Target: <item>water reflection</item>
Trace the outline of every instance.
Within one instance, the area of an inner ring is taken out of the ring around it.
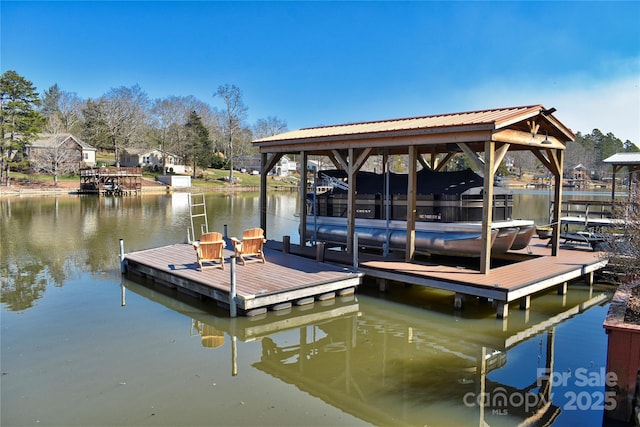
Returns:
[[[146,286],[125,281],[123,287],[191,318],[189,335],[199,337],[204,348],[228,351],[232,375],[238,375],[238,341],[262,343],[259,358],[251,366],[366,422],[377,425],[550,425],[562,414],[563,400],[554,397],[553,384],[543,372],[554,372],[556,336],[555,329],[568,319],[608,300],[607,294],[578,285],[564,297],[551,293],[539,296],[532,306],[540,308],[531,315],[512,314],[510,324],[497,321],[491,308],[480,303],[469,308],[469,314],[455,317],[442,304],[427,310],[400,302],[395,303],[363,294],[304,308],[295,307],[283,313],[270,312],[258,318],[230,318],[223,312],[200,311],[187,300],[175,299],[175,294],[158,292]],[[509,365],[510,351],[525,342],[537,343],[537,355],[527,364]],[[414,300],[425,289],[409,289],[399,292],[397,298]],[[495,371],[515,371],[511,375],[491,376]]]
[[[161,246],[185,241],[190,223],[188,193],[176,193],[169,195],[156,195],[128,197],[69,196],[36,198],[0,198],[0,274],[2,290],[2,301],[10,311],[26,310],[44,295],[47,285],[62,287],[65,282],[78,276],[77,272],[89,272],[96,275],[118,268],[119,239],[124,239],[126,252]],[[230,233],[238,233],[247,228],[257,226],[258,194],[249,193],[240,195],[206,194],[209,228],[222,231],[227,224]],[[296,198],[287,193],[268,195],[270,204],[268,222],[272,238],[280,238],[284,234],[292,235],[292,242],[297,241],[293,231],[297,229],[297,221],[294,217]]]

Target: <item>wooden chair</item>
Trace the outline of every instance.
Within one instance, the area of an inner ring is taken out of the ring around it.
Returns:
[[[235,253],[240,259],[243,265],[248,262],[257,261],[265,262],[265,258],[263,252],[263,246],[266,241],[264,237],[264,231],[260,228],[251,228],[253,229],[248,229],[243,232],[242,241],[232,236],[231,239],[234,247]],[[251,257],[250,259],[246,259],[246,257]]]
[[[218,265],[210,265],[207,267],[219,267],[224,269],[224,258],[223,251],[225,247],[225,242],[221,233],[217,232],[209,232],[201,235],[200,241],[192,242],[197,255],[197,261],[201,271],[205,268],[204,263],[218,262]]]

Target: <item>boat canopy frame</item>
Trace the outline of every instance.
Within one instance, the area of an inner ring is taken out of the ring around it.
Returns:
[[[440,172],[454,155],[463,152],[484,175],[482,237],[483,241],[480,260],[480,272],[487,274],[490,269],[493,189],[496,171],[508,151],[530,151],[554,177],[554,209],[552,216],[553,236],[551,242],[552,255],[557,256],[559,249],[559,224],[562,195],[562,175],[565,149],[568,142],[575,140],[575,134],[554,116],[555,108],[533,105],[398,119],[305,128],[255,140],[253,144],[258,148],[261,156],[260,225],[267,234],[266,207],[267,174],[285,154],[300,155],[300,171],[307,170],[309,156],[327,156],[336,168],[346,171],[350,184],[355,182],[355,176],[370,156],[382,156],[385,169],[390,155],[408,155],[408,176],[407,195],[414,195],[407,200],[407,240],[405,258],[410,263],[415,256],[415,241],[417,165]],[[352,253],[354,249],[355,211],[355,185],[349,185],[347,201],[347,252]],[[304,211],[306,204],[307,174],[301,173],[299,197],[300,215],[300,241],[304,242],[307,226]]]

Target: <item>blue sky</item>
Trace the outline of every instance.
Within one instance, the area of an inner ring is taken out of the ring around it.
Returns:
[[[113,87],[139,85],[152,98],[192,95],[218,109],[223,107],[213,95],[219,85],[230,83],[242,88],[249,124],[271,115],[286,121],[290,130],[303,127],[533,104],[557,108],[556,116],[572,130],[588,133],[596,128],[640,145],[640,2],[514,2],[432,2],[214,2],[142,1],[42,2],[1,0],[0,5],[1,26],[0,63],[2,72],[12,69],[33,82],[41,93],[56,82],[64,91],[75,92],[82,98],[97,98]]]

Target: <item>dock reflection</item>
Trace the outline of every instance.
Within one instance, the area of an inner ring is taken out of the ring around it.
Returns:
[[[365,296],[355,296],[304,309],[294,308],[282,313],[270,312],[259,318],[231,318],[198,311],[185,302],[140,285],[127,282],[128,289],[192,318],[190,334],[201,337],[203,347],[221,350],[227,338],[231,349],[231,375],[237,375],[237,341],[261,341],[261,354],[252,367],[299,389],[345,412],[376,425],[551,425],[561,412],[561,408],[553,402],[552,383],[541,373],[554,371],[555,327],[567,319],[607,300],[606,294],[585,293],[582,297],[562,302],[552,316],[531,316],[541,320],[534,322],[528,318],[508,324],[494,319],[457,319],[453,316],[405,306]],[[538,360],[534,366],[522,366],[522,378],[499,382],[491,379],[491,372],[507,365],[509,349],[534,337],[540,340]]]

